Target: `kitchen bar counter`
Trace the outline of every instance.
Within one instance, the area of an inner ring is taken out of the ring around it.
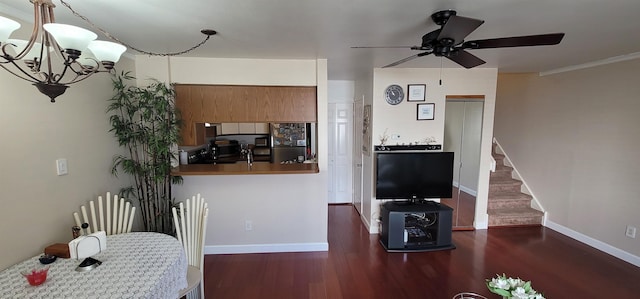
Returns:
[[[176,176],[199,175],[242,175],[265,174],[311,174],[319,172],[318,165],[317,163],[306,163],[280,164],[264,162],[254,162],[250,168],[246,162],[238,162],[231,164],[198,164],[180,165],[172,169],[171,174]]]

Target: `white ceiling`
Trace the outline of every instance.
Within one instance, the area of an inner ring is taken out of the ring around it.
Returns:
[[[328,58],[329,80],[351,80],[375,67],[380,67],[416,53],[408,49],[351,49],[352,46],[410,46],[420,44],[422,35],[438,28],[429,17],[434,12],[447,9],[457,10],[459,16],[485,20],[484,24],[468,36],[467,40],[561,32],[567,33],[560,45],[535,47],[474,50],[469,51],[487,62],[483,67],[498,68],[500,72],[538,72],[587,63],[623,55],[637,55],[640,51],[640,1],[635,0],[410,0],[126,0],[64,0],[80,13],[116,37],[140,49],[159,52],[178,51],[188,48],[202,40],[201,29],[210,28],[220,32],[204,46],[186,55],[201,57],[240,58],[305,59]],[[1,0],[0,13],[12,17],[30,20],[33,8],[28,0]],[[96,32],[89,24],[74,15],[57,0],[52,0],[56,5],[56,21],[80,26]],[[440,67],[441,59],[430,54],[396,67]],[[460,67],[447,59],[442,59],[442,67]]]

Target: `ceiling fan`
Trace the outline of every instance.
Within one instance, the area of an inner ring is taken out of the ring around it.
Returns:
[[[485,22],[485,21],[466,17],[457,16],[457,12],[453,10],[444,10],[432,14],[431,17],[436,24],[442,27],[426,34],[422,37],[422,42],[419,46],[401,47],[351,47],[354,48],[406,48],[423,52],[405,58],[384,66],[383,68],[396,66],[416,58],[432,54],[439,57],[445,57],[468,69],[484,64],[486,62],[465,50],[496,48],[552,45],[560,43],[565,33],[556,33],[537,35],[509,37],[479,40],[464,41],[463,39]]]

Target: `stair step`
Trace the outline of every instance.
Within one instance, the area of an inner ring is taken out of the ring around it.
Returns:
[[[489,189],[489,194],[494,194],[498,192],[515,193],[520,192],[520,188],[522,184],[522,181],[516,180],[510,177],[490,176]]]
[[[490,173],[490,178],[498,178],[496,179],[505,178],[512,178],[512,172],[510,171],[503,171],[496,169],[496,171]]]
[[[508,209],[488,209],[489,221],[489,227],[509,226],[530,225],[541,225],[544,213],[531,208],[510,208]]]
[[[531,205],[532,196],[519,192],[517,193],[503,193],[489,194],[488,203],[488,209],[511,208],[529,208]]]
[[[513,168],[505,165],[503,164],[497,164],[496,167],[496,172],[509,172],[513,171]]]

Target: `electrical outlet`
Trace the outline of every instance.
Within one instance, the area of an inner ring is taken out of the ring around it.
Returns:
[[[245,231],[251,231],[253,229],[252,225],[252,221],[250,220],[245,220]]]
[[[68,174],[67,159],[61,158],[63,159],[57,159],[56,161],[57,171],[57,175],[59,175],[59,176]]]
[[[636,234],[636,227],[635,227],[628,225],[626,228],[626,230],[625,235],[630,238],[635,238]]]

